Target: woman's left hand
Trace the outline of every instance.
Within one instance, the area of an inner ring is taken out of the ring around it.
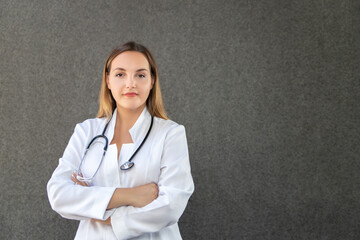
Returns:
[[[71,180],[73,181],[75,185],[85,186],[86,187],[88,186],[86,182],[80,181],[77,179],[77,175],[76,172],[73,172],[72,177],[71,175]],[[80,172],[79,176],[83,177],[81,173]]]
[[[95,219],[91,219],[91,221],[96,222],[103,223],[104,224],[111,225],[111,217],[110,217],[104,221],[102,220]]]

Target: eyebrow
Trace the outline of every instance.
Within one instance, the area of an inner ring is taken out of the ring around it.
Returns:
[[[149,71],[147,69],[143,68],[136,70],[136,72],[145,71]],[[113,71],[117,70],[126,71],[126,69],[122,68],[115,68]]]

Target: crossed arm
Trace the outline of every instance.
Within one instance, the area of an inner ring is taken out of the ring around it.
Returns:
[[[107,210],[124,206],[143,207],[150,203],[158,197],[159,189],[156,183],[150,183],[141,186],[130,188],[117,188],[114,192],[107,207]],[[79,181],[76,177],[76,172],[74,172],[71,177],[71,180],[77,185],[87,187],[86,182]],[[111,225],[111,217],[103,221],[98,219],[91,219],[94,221],[103,223]]]

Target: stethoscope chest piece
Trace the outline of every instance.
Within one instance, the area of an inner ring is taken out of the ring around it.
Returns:
[[[128,161],[126,162],[120,166],[120,169],[123,170],[127,170],[133,167],[134,165],[134,163],[130,161]]]

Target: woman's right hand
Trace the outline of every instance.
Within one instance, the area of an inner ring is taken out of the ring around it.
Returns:
[[[129,197],[130,205],[134,207],[143,207],[147,205],[157,198],[158,197],[159,189],[157,184],[153,183],[149,183],[141,186],[135,187],[130,189],[130,195]]]

